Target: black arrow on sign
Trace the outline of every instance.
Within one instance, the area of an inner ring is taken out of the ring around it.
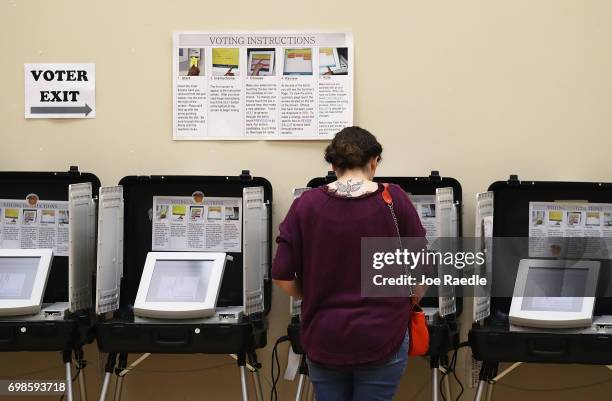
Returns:
[[[86,117],[92,110],[86,103],[84,106],[72,107],[65,106],[53,107],[31,107],[31,114],[84,114]]]

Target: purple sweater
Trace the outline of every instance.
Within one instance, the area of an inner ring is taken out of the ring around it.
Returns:
[[[388,359],[400,346],[408,326],[410,310],[407,298],[361,298],[360,250],[362,237],[396,237],[396,230],[390,212],[381,195],[382,189],[380,184],[376,192],[353,198],[346,198],[327,191],[326,187],[315,188],[304,193],[294,201],[285,219],[279,226],[278,247],[272,268],[272,277],[277,280],[291,280],[297,277],[302,286],[303,296],[301,315],[301,342],[309,358],[315,362],[332,366],[345,366],[369,364]],[[391,184],[390,188],[402,237],[424,237],[425,233],[415,209],[405,193],[399,186]]]

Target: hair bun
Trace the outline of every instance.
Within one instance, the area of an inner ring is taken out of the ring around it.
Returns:
[[[364,129],[355,126],[345,128],[336,134],[333,140],[327,147],[325,151],[325,160],[336,168],[341,170],[365,167],[368,162],[374,157],[378,157],[382,152],[382,147],[371,133]]]

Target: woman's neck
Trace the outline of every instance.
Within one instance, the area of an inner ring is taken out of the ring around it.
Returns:
[[[366,193],[373,192],[377,189],[377,184],[373,183],[368,175],[360,171],[347,171],[337,177],[337,181],[329,184],[328,188],[337,194],[348,197],[353,197],[362,195]]]
[[[366,181],[371,181],[371,178],[367,171],[364,171],[364,169],[352,169],[350,170],[345,170],[340,173],[337,172],[337,179],[340,181],[345,182],[350,180],[354,182],[359,181],[368,182]]]

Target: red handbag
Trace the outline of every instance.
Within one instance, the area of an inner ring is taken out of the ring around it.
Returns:
[[[427,354],[429,347],[429,333],[425,314],[418,303],[414,303],[411,314],[410,322],[409,349],[408,354],[411,356],[422,356]]]
[[[411,356],[421,356],[427,354],[429,347],[429,332],[426,317],[423,311],[417,302],[412,304],[412,308],[409,325],[409,347],[408,354]],[[397,218],[393,206],[393,198],[388,188],[390,184],[384,183],[383,186],[382,198],[388,206],[394,222],[401,248],[404,248],[401,244],[401,235]]]

